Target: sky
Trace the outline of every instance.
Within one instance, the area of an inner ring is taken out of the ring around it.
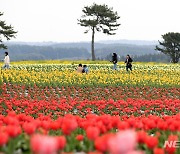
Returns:
[[[4,12],[4,15],[0,17],[0,20],[5,20],[7,24],[11,24],[14,28],[18,32],[16,38],[12,41],[35,42],[51,41],[56,42],[72,42],[91,41],[91,33],[84,34],[85,28],[77,24],[77,19],[80,19],[82,12],[83,7],[92,5],[94,2],[98,4],[105,4],[113,8],[114,11],[117,11],[120,17],[119,22],[121,24],[116,32],[116,35],[110,36],[105,34],[99,33],[95,33],[95,41],[104,40],[119,40],[123,39],[132,40],[161,40],[161,35],[170,32],[180,32],[180,0],[95,0],[28,0],[0,0],[0,12]]]

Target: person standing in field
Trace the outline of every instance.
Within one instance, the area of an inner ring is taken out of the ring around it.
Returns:
[[[83,73],[83,69],[82,64],[79,64],[77,69],[77,73]]]
[[[132,72],[132,63],[133,61],[131,57],[129,56],[131,55],[127,55],[125,62],[126,64],[126,68],[127,72],[129,68]]]
[[[9,69],[10,67],[10,59],[8,53],[9,52],[5,52],[4,64],[3,69]]]
[[[113,66],[113,70],[117,70],[117,64],[118,58],[116,53],[113,53],[112,56],[112,61],[111,61],[114,65]]]

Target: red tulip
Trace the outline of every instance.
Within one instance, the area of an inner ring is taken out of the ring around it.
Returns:
[[[70,118],[72,119],[68,118],[64,118],[63,121],[62,126],[62,130],[65,135],[68,135],[78,127],[77,121],[73,118],[74,119]]]
[[[165,149],[168,153],[173,154],[176,152],[176,148],[172,146],[170,147],[166,145],[164,146],[166,146]],[[178,141],[178,136],[174,135],[170,135],[168,138],[169,143],[171,141]]]
[[[145,143],[146,137],[147,137],[147,133],[144,131],[140,131],[138,132],[137,133],[137,137],[138,143]]]
[[[149,136],[147,136],[145,141],[147,146],[149,147],[147,148],[153,149],[158,145],[158,141],[157,137]]]
[[[108,150],[108,145],[109,139],[113,136],[115,135],[113,134],[105,134],[105,135],[97,137],[94,143],[96,150],[97,150],[104,153],[105,152]]]
[[[91,140],[95,140],[99,135],[100,134],[100,130],[96,127],[91,126],[86,129],[86,133],[87,137]]]
[[[19,135],[20,133],[21,135],[21,127],[20,126],[16,126],[10,125],[6,127],[6,131],[10,137],[14,137],[13,138]]]
[[[36,129],[36,125],[32,123],[24,123],[23,128],[26,133],[30,135],[34,133]]]
[[[63,136],[60,136],[56,137],[56,138],[58,145],[58,149],[61,150],[65,147],[66,143],[66,138]]]
[[[164,149],[160,148],[155,148],[153,151],[154,154],[165,154],[165,153]]]
[[[0,132],[0,146],[2,146],[6,144],[8,142],[9,138],[8,134],[4,132]]]
[[[81,141],[85,138],[84,137],[83,135],[77,135],[76,138],[76,140]]]

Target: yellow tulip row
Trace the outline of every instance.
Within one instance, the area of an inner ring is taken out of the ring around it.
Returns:
[[[68,86],[68,85],[97,86],[117,85],[140,86],[155,86],[159,87],[165,86],[176,87],[180,87],[180,65],[170,65],[160,64],[162,65],[143,64],[139,63],[134,66],[134,70],[131,72],[126,72],[123,64],[118,66],[123,69],[116,71],[112,70],[112,65],[95,64],[89,65],[90,71],[88,74],[80,74],[76,73],[75,69],[78,65],[66,65],[62,64],[34,65],[12,65],[10,70],[1,70],[1,78],[2,82],[8,83],[27,84],[27,85],[31,84],[55,86],[59,85],[63,85]]]

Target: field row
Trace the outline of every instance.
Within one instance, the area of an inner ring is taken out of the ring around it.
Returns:
[[[142,149],[146,153],[151,153],[158,154],[167,152],[170,153],[180,153],[179,149],[172,147],[164,146],[165,140],[173,141],[177,141],[179,137],[180,125],[180,116],[179,112],[180,108],[180,100],[167,100],[163,101],[157,100],[152,101],[138,100],[116,101],[111,100],[107,101],[85,101],[79,102],[73,101],[69,102],[63,99],[58,102],[54,101],[49,102],[47,101],[42,101],[14,100],[16,99],[9,100],[1,99],[0,102],[1,106],[0,111],[2,114],[0,117],[0,151],[4,152],[13,153],[20,150],[23,153],[41,153],[45,154],[56,153],[57,151],[72,152],[90,152],[95,151],[95,153],[104,153],[106,152],[124,154],[118,147],[118,145],[123,144],[126,151],[141,153]],[[124,140],[129,141],[124,143]]]
[[[50,64],[15,64],[11,65],[11,69],[16,70],[20,70],[37,71],[52,71],[57,70],[59,71],[66,70],[66,69],[74,71],[78,66],[78,63],[66,64],[52,64],[52,63]],[[132,65],[134,70],[140,70],[138,69],[151,71],[156,70],[163,70],[176,71],[180,71],[180,65],[176,64],[152,64],[146,63],[137,63]],[[90,69],[91,70],[112,70],[113,66],[113,64],[109,63],[111,64],[86,64]],[[125,66],[127,66],[123,63],[119,63],[118,66],[119,70],[125,70]],[[85,64],[84,62],[83,64]]]
[[[35,85],[31,86],[26,86],[7,84],[3,84],[1,88],[1,95],[0,97],[6,98],[7,100],[13,98],[17,100],[21,100],[25,99],[32,100],[46,100],[48,101],[53,100],[57,100],[61,99],[81,101],[84,100],[109,100],[111,99],[116,101],[117,100],[127,100],[128,98],[137,99],[154,100],[159,99],[157,100],[174,99],[180,99],[180,89],[178,88],[166,88],[144,87],[132,87],[126,86],[120,87],[116,86],[94,87],[69,86],[64,87],[40,87]]]
[[[93,65],[89,66],[90,72],[87,74],[80,74],[76,73],[77,66],[67,65],[35,65],[31,66],[27,65],[14,67],[9,70],[1,70],[0,82],[7,83],[23,85],[31,85],[31,86],[35,84],[39,86],[47,86],[56,87],[77,85],[82,86],[91,86],[95,87],[100,86],[109,86],[107,85],[116,86],[139,86],[144,87],[142,86],[161,87],[180,87],[180,67],[172,65],[162,66],[153,66],[151,67],[147,65],[139,65],[136,69],[134,68],[133,72],[128,72],[127,73],[125,69],[121,69],[117,71],[113,71],[109,65]]]
[[[19,114],[22,113],[26,113],[36,118],[40,114],[49,115],[53,117],[63,116],[67,114],[68,113],[78,115],[83,117],[87,114],[91,114],[101,115],[108,114],[112,115],[131,116],[129,115],[138,116],[159,115],[159,116],[166,115],[171,115],[178,114],[180,110],[180,101],[179,99],[169,100],[168,99],[164,100],[141,100],[135,99],[137,100],[130,99],[130,98],[125,101],[126,100],[119,100],[115,101],[111,99],[109,100],[96,100],[92,101],[88,100],[81,101],[71,100],[67,100],[63,98],[61,98],[57,100],[30,100],[26,99],[18,100],[15,98],[11,98],[13,99],[6,100],[6,98],[0,98],[0,111],[2,115],[7,115],[9,111],[14,111]]]

